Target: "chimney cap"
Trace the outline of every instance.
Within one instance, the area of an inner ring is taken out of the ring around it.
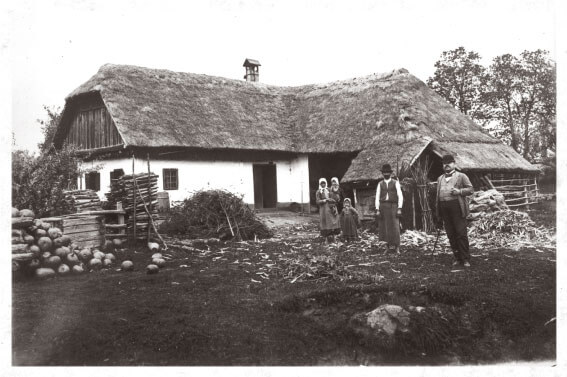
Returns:
[[[244,62],[243,67],[248,67],[261,66],[260,62],[259,61],[254,59],[246,58]]]

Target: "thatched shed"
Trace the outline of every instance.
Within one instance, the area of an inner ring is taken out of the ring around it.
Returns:
[[[418,161],[421,155],[431,154],[433,160],[443,153],[453,153],[461,170],[482,173],[535,174],[538,170],[514,151],[486,133],[470,119],[455,109],[405,69],[332,83],[294,87],[281,87],[204,75],[130,66],[108,64],[66,98],[66,104],[55,138],[56,148],[67,142],[76,145],[87,155],[86,160],[97,158],[109,169],[128,169],[127,159],[133,154],[140,157],[151,155],[153,161],[161,161],[164,171],[182,163],[195,162],[186,166],[186,172],[193,177],[209,174],[205,180],[211,185],[213,175],[241,174],[240,180],[234,179],[227,185],[242,192],[247,202],[259,206],[286,205],[292,202],[307,203],[319,176],[338,176],[350,188],[372,188],[381,177],[378,167],[387,162],[393,165]],[[270,197],[268,205],[260,203],[266,196]],[[197,162],[209,167],[198,170]],[[105,186],[104,178],[99,185]]]

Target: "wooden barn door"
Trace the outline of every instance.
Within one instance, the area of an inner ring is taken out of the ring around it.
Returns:
[[[272,208],[276,208],[277,200],[277,189],[276,170],[276,166],[272,164],[268,165],[253,165],[254,196],[255,209]]]

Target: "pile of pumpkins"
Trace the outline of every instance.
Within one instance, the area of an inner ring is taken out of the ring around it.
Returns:
[[[63,234],[61,230],[50,223],[35,218],[33,212],[29,210],[19,211],[14,207],[12,211],[13,225],[12,234],[13,272],[22,272],[40,278],[46,278],[59,275],[81,274],[89,270],[96,270],[109,267],[115,262],[116,258],[111,252],[104,253],[96,248],[79,248],[69,236]],[[105,245],[105,251],[114,251],[114,244],[109,240]],[[21,218],[31,218],[32,224],[22,223]],[[21,226],[16,224],[25,224]]]
[[[155,252],[151,257],[152,261],[148,266],[147,264],[146,270],[147,274],[154,274],[158,273],[160,268],[164,267],[166,262],[162,254],[157,252],[159,249],[159,244],[150,242],[148,244],[148,249],[153,252]]]

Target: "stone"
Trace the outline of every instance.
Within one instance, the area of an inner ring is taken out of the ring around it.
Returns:
[[[375,335],[384,334],[391,337],[398,331],[405,332],[409,332],[410,317],[410,313],[400,306],[396,305],[385,304],[367,313],[363,313],[355,314],[351,319],[351,325],[356,332],[365,335],[371,335],[373,332]]]

